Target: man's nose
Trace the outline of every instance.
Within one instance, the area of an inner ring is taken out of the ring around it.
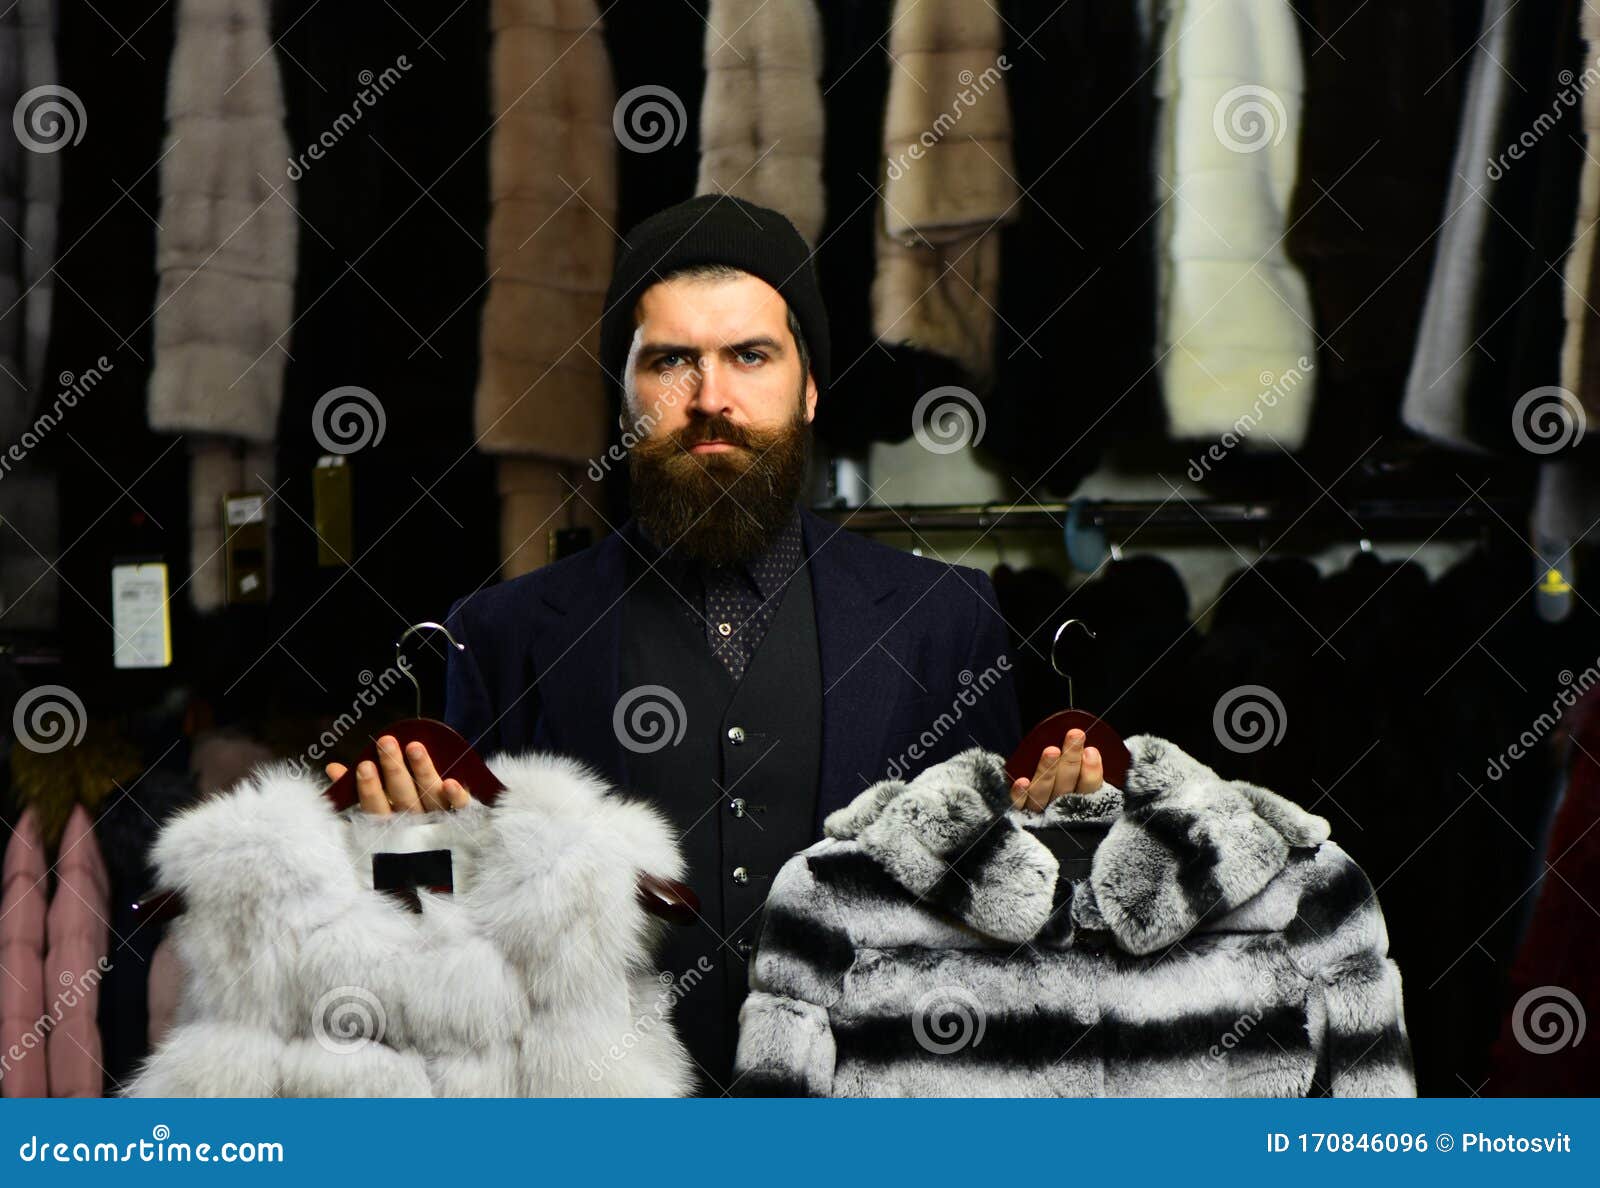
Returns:
[[[732,386],[718,358],[708,355],[697,360],[697,374],[691,404],[695,410],[706,415],[726,414],[731,410]]]

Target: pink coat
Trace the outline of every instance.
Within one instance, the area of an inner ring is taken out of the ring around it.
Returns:
[[[42,1022],[45,1007],[44,960],[48,866],[35,815],[30,808],[24,811],[7,845],[0,873],[0,966],[9,974],[0,978],[0,1097],[43,1097],[49,1094]]]
[[[80,804],[71,811],[56,860],[57,884],[49,908],[47,922],[48,947],[44,959],[45,984],[52,997],[52,1013],[56,1020],[47,1038],[50,1097],[102,1097],[105,1073],[98,1024],[99,984],[105,973],[110,915],[110,879],[87,812]]]

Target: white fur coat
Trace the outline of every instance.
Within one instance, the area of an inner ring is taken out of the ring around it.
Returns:
[[[683,862],[668,824],[652,806],[619,797],[582,764],[561,757],[497,754],[487,760],[506,787],[491,807],[476,802],[457,812],[374,816],[353,808],[340,813],[321,794],[326,782],[279,761],[171,820],[158,837],[153,857],[164,885],[182,891],[188,907],[172,929],[186,974],[176,1025],[124,1089],[123,1096],[681,1096],[693,1091],[690,1064],[671,1023],[672,988],[659,981],[649,953],[659,925],[634,899],[639,873],[681,878]],[[421,914],[373,886],[373,853],[450,849],[454,894],[419,891]]]
[[[1164,0],[1164,35],[1156,88],[1163,104],[1158,133],[1159,370],[1172,437],[1205,440],[1236,431],[1244,448],[1272,453],[1301,446],[1309,423],[1314,387],[1315,340],[1309,288],[1284,249],[1289,205],[1297,175],[1304,74],[1297,23],[1289,0]]]

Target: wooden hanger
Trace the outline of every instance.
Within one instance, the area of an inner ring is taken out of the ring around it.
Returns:
[[[1127,773],[1132,756],[1121,737],[1109,724],[1088,712],[1070,707],[1074,701],[1071,675],[1061,667],[1057,659],[1058,645],[1068,627],[1077,624],[1094,640],[1095,634],[1080,620],[1075,618],[1064,621],[1054,633],[1050,655],[1052,669],[1067,679],[1069,708],[1051,714],[1029,731],[1007,761],[1006,772],[1012,780],[1032,778],[1037,770],[1043,751],[1050,746],[1060,746],[1069,730],[1075,728],[1083,730],[1086,736],[1084,745],[1096,747],[1102,759],[1105,783],[1121,789]]]
[[[480,802],[491,806],[505,786],[462,735],[443,721],[422,716],[422,689],[401,656],[399,667],[417,689],[417,716],[396,721],[373,734],[353,764],[323,793],[340,812],[357,804],[356,771],[362,761],[377,761],[377,738],[393,735],[403,751],[413,741],[423,744],[442,779],[455,778]],[[689,924],[698,919],[700,900],[687,884],[646,873],[637,879],[637,901],[648,912],[677,924]],[[170,918],[184,911],[181,892],[156,887],[132,905],[141,922]],[[441,623],[426,621],[407,628],[395,645],[398,653],[410,635],[426,628],[442,631],[450,644],[460,651],[466,650]]]

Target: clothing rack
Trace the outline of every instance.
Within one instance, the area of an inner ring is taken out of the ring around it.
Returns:
[[[834,507],[817,507],[816,514],[860,533],[971,531],[989,529],[1097,533],[1119,541],[1133,534],[1194,534],[1255,537],[1275,530],[1292,535],[1344,538],[1459,538],[1496,530],[1516,532],[1526,520],[1530,505],[1528,499],[1391,497],[1337,501],[1323,499],[1309,506],[1278,500],[1158,500],[1082,499],[1060,502]]]

